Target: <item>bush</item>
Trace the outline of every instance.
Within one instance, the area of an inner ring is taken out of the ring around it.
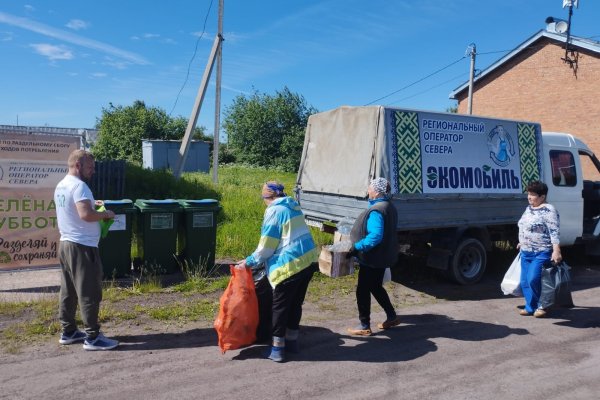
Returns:
[[[126,169],[126,178],[125,197],[133,200],[138,199],[204,199],[208,198],[213,199],[220,200],[220,195],[209,180],[201,178],[201,174],[195,173],[184,173],[178,181],[169,170],[155,170],[145,169],[133,163],[128,163]]]

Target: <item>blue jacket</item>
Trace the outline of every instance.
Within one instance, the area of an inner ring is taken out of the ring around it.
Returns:
[[[290,197],[282,197],[274,200],[265,211],[259,243],[255,251],[246,258],[246,263],[250,268],[262,262],[265,262],[268,278],[271,286],[275,287],[284,280],[308,267],[317,260],[318,255],[316,247],[309,229],[305,222],[303,214],[297,202]]]
[[[354,244],[356,250],[363,252],[367,252],[377,245],[382,241],[384,233],[384,219],[381,213],[377,211],[374,211],[369,214],[367,221],[367,234],[365,237]],[[371,200],[369,200],[369,209],[375,204],[385,200],[382,198]]]

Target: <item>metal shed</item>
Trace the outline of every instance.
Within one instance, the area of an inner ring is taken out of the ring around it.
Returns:
[[[149,140],[142,140],[143,167],[150,169],[176,169],[179,150],[181,145],[181,141]],[[208,173],[210,165],[209,160],[209,151],[210,143],[202,141],[192,141],[189,148],[185,165],[184,166],[184,172],[204,172]]]

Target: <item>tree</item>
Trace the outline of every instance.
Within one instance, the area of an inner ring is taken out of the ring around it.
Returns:
[[[92,151],[97,159],[127,160],[138,165],[142,164],[142,139],[180,140],[184,137],[187,121],[184,117],[171,117],[162,109],[155,107],[147,107],[143,101],[137,100],[130,106],[115,106],[110,102],[108,108],[103,108],[101,117],[96,124],[99,131],[97,142],[92,146]],[[204,134],[204,127],[196,128],[193,138],[203,140],[207,138]]]
[[[304,139],[304,134],[309,116],[317,111],[314,107],[308,106],[303,96],[291,92],[288,87],[272,95],[262,94],[257,91],[248,96],[240,95],[234,99],[233,104],[225,110],[223,128],[228,137],[229,150],[235,155],[236,161],[258,166],[281,168],[286,171],[296,171],[300,161]]]

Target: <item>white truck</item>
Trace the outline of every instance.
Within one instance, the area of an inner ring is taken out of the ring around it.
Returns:
[[[517,222],[527,206],[526,186],[532,180],[542,180],[549,186],[548,202],[556,206],[560,216],[561,246],[583,244],[587,255],[600,256],[600,181],[600,163],[592,151],[580,140],[567,133],[542,133],[539,123],[377,106],[343,107],[315,114],[308,119],[303,151],[295,189],[295,193],[309,224],[324,229],[347,217],[354,220],[367,206],[367,187],[371,178],[379,176],[387,178],[392,186],[392,201],[399,213],[397,232],[400,248],[408,254],[425,254],[428,266],[447,271],[448,275],[461,284],[471,284],[480,280],[486,268],[487,254],[495,241],[517,242],[518,233]]]

